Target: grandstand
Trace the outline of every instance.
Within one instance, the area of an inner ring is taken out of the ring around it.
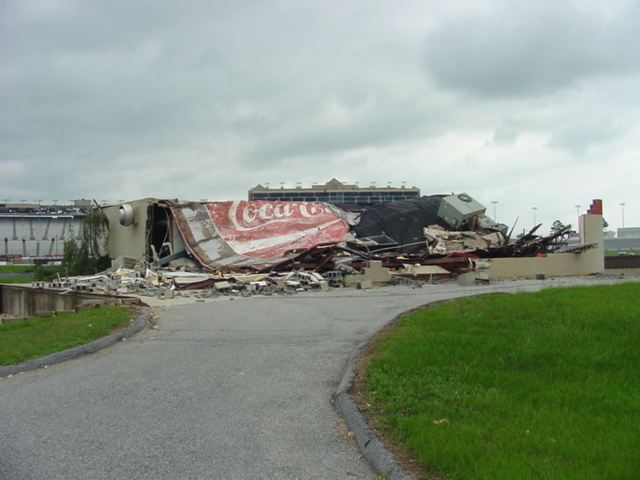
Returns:
[[[87,208],[70,205],[60,206],[44,206],[28,204],[0,204],[0,260],[5,261],[35,262],[39,263],[58,260],[62,258],[64,247],[64,242],[68,240],[79,240],[82,234],[83,221]]]

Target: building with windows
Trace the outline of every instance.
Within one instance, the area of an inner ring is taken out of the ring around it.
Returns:
[[[420,190],[416,187],[394,187],[390,186],[380,187],[373,185],[366,187],[360,187],[356,184],[349,184],[343,183],[334,178],[325,184],[313,184],[309,189],[298,186],[294,188],[286,188],[282,186],[278,188],[271,188],[260,185],[260,184],[248,190],[248,197],[249,201],[256,200],[305,201],[317,201],[338,204],[356,204],[360,205],[371,204],[379,204],[393,201],[414,199],[420,197]]]
[[[618,228],[616,237],[610,238],[605,237],[604,243],[606,251],[615,252],[627,252],[625,253],[634,252],[640,250],[640,227],[626,227],[624,228]]]
[[[621,228],[618,228],[616,237],[619,239],[640,239],[640,227],[625,227]]]

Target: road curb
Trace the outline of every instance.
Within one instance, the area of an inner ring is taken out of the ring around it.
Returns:
[[[118,342],[129,337],[143,329],[149,321],[150,317],[148,309],[143,309],[134,321],[127,326],[111,334],[89,343],[34,359],[28,360],[19,364],[3,366],[0,367],[0,377],[4,377],[15,374],[36,369],[70,360],[85,355],[90,354],[113,345]]]
[[[411,480],[412,478],[397,462],[379,439],[375,432],[371,429],[348,393],[352,386],[355,378],[355,360],[377,334],[381,330],[397,320],[401,316],[417,309],[412,308],[397,315],[378,330],[369,336],[354,349],[349,357],[345,371],[333,399],[334,407],[339,415],[343,417],[362,454],[377,475],[383,475],[386,480]]]
[[[606,285],[638,281],[630,278],[621,281],[617,279],[606,279],[602,282],[588,282],[577,284],[552,284],[536,283],[533,289],[532,284],[524,285],[517,285],[502,289],[481,289],[471,294],[456,295],[444,299],[427,302],[420,306],[409,309],[397,315],[369,336],[354,349],[348,359],[345,370],[337,390],[333,396],[334,409],[343,417],[362,454],[377,475],[383,475],[386,480],[410,480],[414,478],[406,472],[394,459],[392,455],[384,446],[375,433],[369,426],[348,393],[352,386],[355,378],[355,360],[380,331],[396,321],[400,317],[430,305],[447,302],[461,298],[496,293],[512,293],[535,292],[545,288],[556,288],[598,285]]]

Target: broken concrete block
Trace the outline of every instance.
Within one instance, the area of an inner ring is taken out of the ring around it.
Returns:
[[[310,272],[310,274],[317,282],[321,282],[325,280],[323,276],[316,272]]]
[[[220,281],[222,282],[216,282],[214,285],[215,289],[218,291],[227,290],[231,289],[231,285],[230,283],[225,281]]]
[[[464,286],[468,286],[475,285],[476,283],[476,273],[472,271],[468,272],[466,272],[459,275],[458,274],[457,280],[456,278],[458,284]]]
[[[145,274],[145,281],[150,284],[155,286],[159,285],[159,278],[157,274],[153,271],[147,268]]]
[[[328,291],[329,289],[329,285],[327,281],[325,280],[323,280],[319,282],[319,287],[321,291]]]
[[[130,269],[135,267],[136,261],[135,259],[127,257],[121,256],[117,257],[111,261],[111,270],[114,272],[121,268],[125,268]]]
[[[362,274],[354,274],[352,275],[347,275],[343,277],[343,283],[345,287],[356,287],[359,282],[364,278]]]
[[[173,299],[175,295],[175,291],[170,289],[164,289],[163,294],[164,299]]]
[[[369,279],[363,279],[357,283],[357,288],[360,289],[368,289],[372,288],[373,284],[371,280]]]
[[[382,261],[369,261],[368,266],[364,268],[363,273],[365,279],[371,280],[372,283],[389,283],[391,280],[391,275],[388,269],[382,266]]]
[[[346,275],[343,279],[345,287],[357,287],[360,282],[364,280],[369,280],[373,286],[373,284],[379,284],[390,283],[392,278],[389,270],[382,266],[382,261],[370,261],[361,274]]]
[[[330,272],[325,272],[324,277],[330,286],[335,287],[340,287],[344,286],[343,275],[342,271],[328,271]]]

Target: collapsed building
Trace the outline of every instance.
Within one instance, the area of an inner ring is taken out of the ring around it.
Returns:
[[[327,290],[333,287],[370,288],[377,285],[398,284],[415,288],[453,278],[465,285],[479,284],[498,279],[584,275],[604,273],[602,200],[594,200],[588,211],[579,217],[579,242],[568,242],[572,227],[556,221],[547,235],[538,234],[541,224],[515,238],[506,225],[496,223],[485,214],[486,208],[466,193],[446,195],[435,195],[378,204],[334,204],[318,202],[261,200],[255,201],[194,202],[149,198],[118,204],[99,206],[109,225],[106,251],[112,260],[110,269],[88,276],[60,277],[51,282],[34,282],[31,287],[0,284],[0,317],[19,318],[113,302],[141,302],[140,297],[155,297],[162,300],[185,297],[199,301],[218,296],[287,295],[312,289]]]
[[[110,205],[102,208],[110,223],[108,250],[110,257],[142,258],[162,263],[187,254],[207,270],[271,269],[319,246],[345,247],[370,253],[395,252],[415,253],[421,250],[429,254],[429,228],[434,227],[449,231],[473,231],[474,235],[485,235],[491,245],[498,246],[505,244],[507,226],[495,223],[485,215],[485,208],[466,194],[453,195],[438,195],[374,205],[343,204],[339,206],[320,202],[272,201],[180,202],[176,200],[143,199],[120,205]]]
[[[466,193],[446,195],[435,195],[374,205],[344,204],[339,205],[319,202],[279,201],[256,200],[252,201],[191,202],[149,198],[102,207],[110,225],[108,251],[116,267],[130,267],[142,261],[157,269],[187,270],[219,275],[280,273],[296,271],[312,272],[332,279],[332,285],[353,283],[346,277],[363,274],[364,269],[385,268],[396,278],[427,276],[432,279],[459,275],[480,270],[475,279],[571,275],[603,272],[601,201],[597,200],[580,220],[581,242],[568,247],[566,240],[572,228],[556,222],[548,235],[537,235],[540,225],[514,239],[506,225],[496,223],[486,215],[486,208]]]

